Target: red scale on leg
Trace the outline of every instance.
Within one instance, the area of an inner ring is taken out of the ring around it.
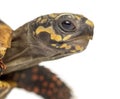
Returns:
[[[48,69],[44,68],[46,67],[40,66],[41,67],[37,66],[29,69],[23,70],[25,71],[20,71],[16,73],[15,72],[13,77],[14,79],[17,83],[19,88],[23,88],[29,91],[31,91],[37,94],[38,95],[40,95],[44,97],[44,99],[70,99],[71,95],[70,90],[58,77],[57,79],[57,76]]]

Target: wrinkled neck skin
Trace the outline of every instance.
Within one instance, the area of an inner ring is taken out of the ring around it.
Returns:
[[[8,49],[6,55],[3,60],[4,62],[7,66],[7,69],[2,73],[6,74],[10,72],[24,69],[37,65],[41,62],[44,61],[56,59],[64,56],[67,56],[67,54],[63,54],[64,52],[62,50],[60,51],[57,50],[49,47],[42,42],[39,41],[34,38],[33,33],[32,27],[28,23],[23,26],[19,28],[15,31],[13,33],[12,45],[10,49]]]

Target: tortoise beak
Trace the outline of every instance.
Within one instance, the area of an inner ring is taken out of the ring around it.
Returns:
[[[93,34],[92,36],[88,36],[88,40],[92,40],[93,38]]]
[[[95,28],[94,27],[94,25],[92,21],[88,20],[87,19],[85,23],[91,27]]]
[[[86,20],[85,24],[87,24],[88,32],[88,36],[89,34],[88,39],[91,40],[93,39],[93,35],[94,25],[92,21],[88,20]]]

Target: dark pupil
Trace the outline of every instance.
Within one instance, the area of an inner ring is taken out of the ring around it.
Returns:
[[[71,23],[73,22],[68,21],[70,20],[66,20],[61,23],[61,24],[63,28],[68,30],[72,30],[76,27]]]

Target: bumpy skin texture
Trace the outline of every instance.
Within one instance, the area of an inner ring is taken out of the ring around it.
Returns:
[[[93,34],[93,30],[94,26],[92,22],[83,16],[82,15],[67,13],[54,13],[56,14],[52,14],[39,17],[25,24],[13,32],[13,35],[11,44],[11,48],[8,49],[3,59],[4,63],[7,65],[7,69],[3,71],[3,75],[0,78],[0,90],[3,94],[0,94],[0,99],[3,99],[6,95],[13,87],[17,87],[26,89],[26,90],[35,92],[37,94],[42,96],[46,99],[70,99],[71,95],[70,90],[64,83],[51,72],[47,69],[43,67],[38,67],[38,64],[43,61],[53,60],[77,53],[82,51],[86,48],[89,41],[92,38]]]
[[[11,80],[11,79],[15,82],[17,83],[17,87],[19,88],[23,88],[27,90],[27,91],[31,91],[37,94],[42,96],[46,99],[70,99],[71,95],[70,90],[57,76],[48,69],[42,66],[38,67],[40,66],[36,66],[34,67],[33,67],[29,69],[25,70],[12,73],[8,76],[9,75],[4,75],[0,78],[3,80],[8,79],[6,80]]]

